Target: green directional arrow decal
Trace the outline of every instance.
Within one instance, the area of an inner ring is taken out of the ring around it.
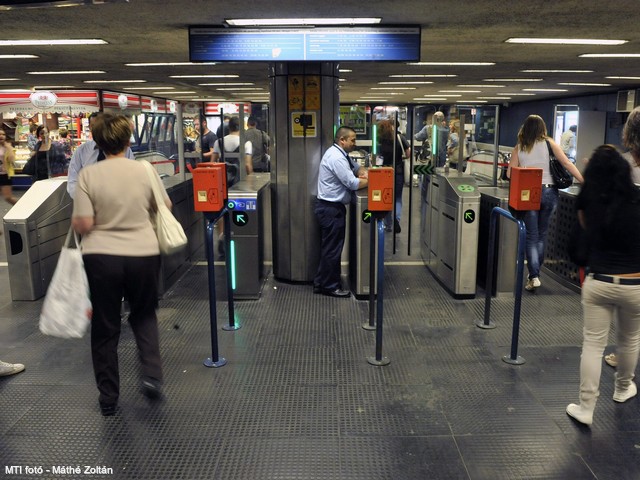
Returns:
[[[433,165],[429,163],[430,164],[422,164],[414,165],[414,173],[420,175],[429,175],[433,173],[434,169]]]
[[[463,218],[465,222],[470,224],[474,222],[475,218],[476,215],[474,210],[469,209],[465,211],[463,215]]]
[[[371,221],[372,215],[371,211],[367,210],[364,210],[362,214],[362,219],[364,223],[370,223]]]

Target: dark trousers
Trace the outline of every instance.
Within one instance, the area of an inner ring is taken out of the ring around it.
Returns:
[[[156,313],[160,260],[160,256],[133,257],[95,254],[88,254],[83,257],[88,280],[93,310],[91,326],[91,342],[93,366],[101,405],[116,404],[119,394],[118,344],[121,328],[120,308],[123,295],[127,296],[131,311],[129,320],[136,342],[141,363],[142,374],[162,381],[162,370],[159,346],[159,337]]]
[[[320,260],[318,268],[314,281],[314,286],[323,289],[331,291],[341,287],[340,277],[341,269],[341,257],[345,239],[346,217],[346,206],[340,203],[328,202],[317,199],[315,209],[315,214],[318,220],[321,232],[321,239]]]

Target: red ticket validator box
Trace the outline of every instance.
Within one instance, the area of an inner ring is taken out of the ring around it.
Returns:
[[[509,206],[516,210],[539,210],[541,201],[542,191],[542,176],[543,170],[540,168],[534,168],[512,167],[511,169],[509,199]]]
[[[392,211],[394,200],[394,179],[395,173],[393,167],[380,167],[376,168],[372,168],[368,170],[368,211]]]
[[[224,208],[224,203],[227,198],[226,163],[221,163],[206,162],[198,164],[192,172],[193,181],[194,203],[194,210],[204,212],[221,212]]]

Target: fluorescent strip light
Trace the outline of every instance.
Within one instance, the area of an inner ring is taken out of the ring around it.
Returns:
[[[51,75],[74,74],[102,74],[106,73],[105,71],[97,70],[94,71],[86,70],[84,71],[45,71],[37,72],[39,71],[30,72],[26,72],[27,74],[34,75]]]
[[[439,90],[440,93],[466,93],[464,94],[471,93],[481,93],[481,91],[479,90]]]
[[[525,73],[593,73],[593,70],[559,70],[551,69],[547,70],[543,69],[531,69],[527,70],[520,70],[520,72]]]
[[[153,62],[149,63],[126,63],[125,66],[136,67],[143,67],[166,66],[199,66],[201,65],[206,66],[217,65],[217,62],[202,62],[198,63],[194,62]]]
[[[565,89],[560,89],[544,88],[540,88],[536,89],[530,88],[532,89],[522,89],[523,91],[528,92],[566,92],[569,90]]]
[[[582,54],[578,57],[587,58],[640,58],[640,53],[619,53],[617,54]]]
[[[488,79],[483,79],[483,81],[488,82],[534,82],[543,81],[543,79],[541,78],[496,78],[498,79],[492,78],[486,78]]]
[[[457,87],[472,88],[503,88],[506,86],[504,85],[489,85],[485,84],[471,85],[467,85],[461,84],[463,85],[457,85]]]
[[[18,93],[31,92],[31,90],[25,89],[0,89],[0,93]]]
[[[609,79],[628,80],[640,80],[640,76],[607,76],[604,78]],[[8,79],[6,80],[10,80],[12,79]]]
[[[34,58],[38,58],[40,57],[36,55],[24,54],[0,54],[0,59],[23,59]]]
[[[340,83],[341,82],[344,82],[348,80],[344,78],[339,78]]]
[[[589,83],[567,82],[559,82],[558,85],[569,86],[579,86],[608,87],[612,86],[611,84],[607,83]]]
[[[353,70],[347,69],[339,69],[339,73],[351,73],[352,71]]]
[[[447,101],[447,98],[444,98],[440,97],[438,98],[414,98],[411,100],[418,101],[430,102],[433,101]]]
[[[558,38],[526,38],[510,38],[504,41],[507,43],[532,44],[558,44],[581,45],[621,45],[627,43],[627,40],[616,40],[594,39],[580,39]]]
[[[166,94],[174,95],[179,94],[194,94],[198,92],[194,91],[173,91],[169,92],[165,91],[154,91],[153,94],[163,95]]]
[[[456,103],[464,103],[468,104],[481,103],[489,103],[485,100],[456,100]]]
[[[184,96],[177,96],[175,97],[176,99],[187,100],[197,102],[225,102],[229,100],[225,98],[208,98],[204,97]]]
[[[371,87],[371,90],[414,90],[417,88],[415,87]]]
[[[0,81],[15,81],[19,80],[19,78],[0,78]]]
[[[442,97],[442,95],[423,95],[423,98],[440,97]],[[463,95],[457,94],[447,94],[446,97],[460,97]]]
[[[260,87],[241,87],[237,88],[218,88],[215,90],[222,91],[253,91],[264,90],[264,88]]]
[[[501,96],[505,95],[512,96],[535,96],[535,94],[533,93],[520,93],[506,92],[504,93],[496,93],[496,95],[500,95]]]
[[[255,85],[255,84],[251,82],[241,83],[225,82],[227,83],[222,82],[224,83],[200,83],[197,85],[202,86],[244,86]]]
[[[60,89],[75,88],[75,86],[71,85],[47,85],[45,86],[33,86],[34,89]]]
[[[45,46],[54,45],[90,45],[107,44],[109,43],[101,39],[70,39],[48,40],[39,40],[34,39],[30,40],[0,40],[0,46],[40,46],[47,45]]]
[[[171,78],[238,78],[239,76],[240,75],[234,74],[229,74],[225,75],[221,74],[206,74],[204,75],[175,75],[168,77]]]
[[[139,83],[146,83],[146,80],[108,80],[104,79],[106,80],[93,80],[85,81],[82,83],[93,84],[101,84],[105,83],[112,84],[118,84]]]
[[[478,99],[489,100],[500,100],[509,99],[512,97],[506,96],[500,96],[494,97],[480,96],[482,97],[477,97]]]
[[[378,82],[378,84],[385,85],[391,85],[420,84],[432,84],[435,82],[429,81],[385,81],[383,82]]]
[[[397,74],[393,75],[389,75],[389,77],[394,78],[448,78],[457,77],[457,75],[453,74]]]
[[[225,19],[226,23],[231,26],[280,26],[284,25],[291,26],[334,25],[350,25],[379,24],[382,18],[350,18],[338,17],[336,18],[282,18],[260,19]]]
[[[123,90],[173,90],[176,88],[174,87],[166,87],[162,86],[154,87],[144,86],[146,87],[123,87]]]
[[[403,93],[387,92],[371,92],[373,93],[366,94],[364,95],[368,95],[377,97],[386,96],[403,95]]]
[[[490,66],[495,65],[495,62],[411,62],[407,65],[428,66]]]

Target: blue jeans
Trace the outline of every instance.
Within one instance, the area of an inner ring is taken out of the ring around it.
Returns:
[[[558,199],[558,190],[554,188],[543,187],[540,210],[532,210],[525,213],[524,220],[526,231],[526,253],[529,278],[539,277],[540,273],[540,268],[544,261],[544,250],[546,237],[550,219],[556,207]]]

